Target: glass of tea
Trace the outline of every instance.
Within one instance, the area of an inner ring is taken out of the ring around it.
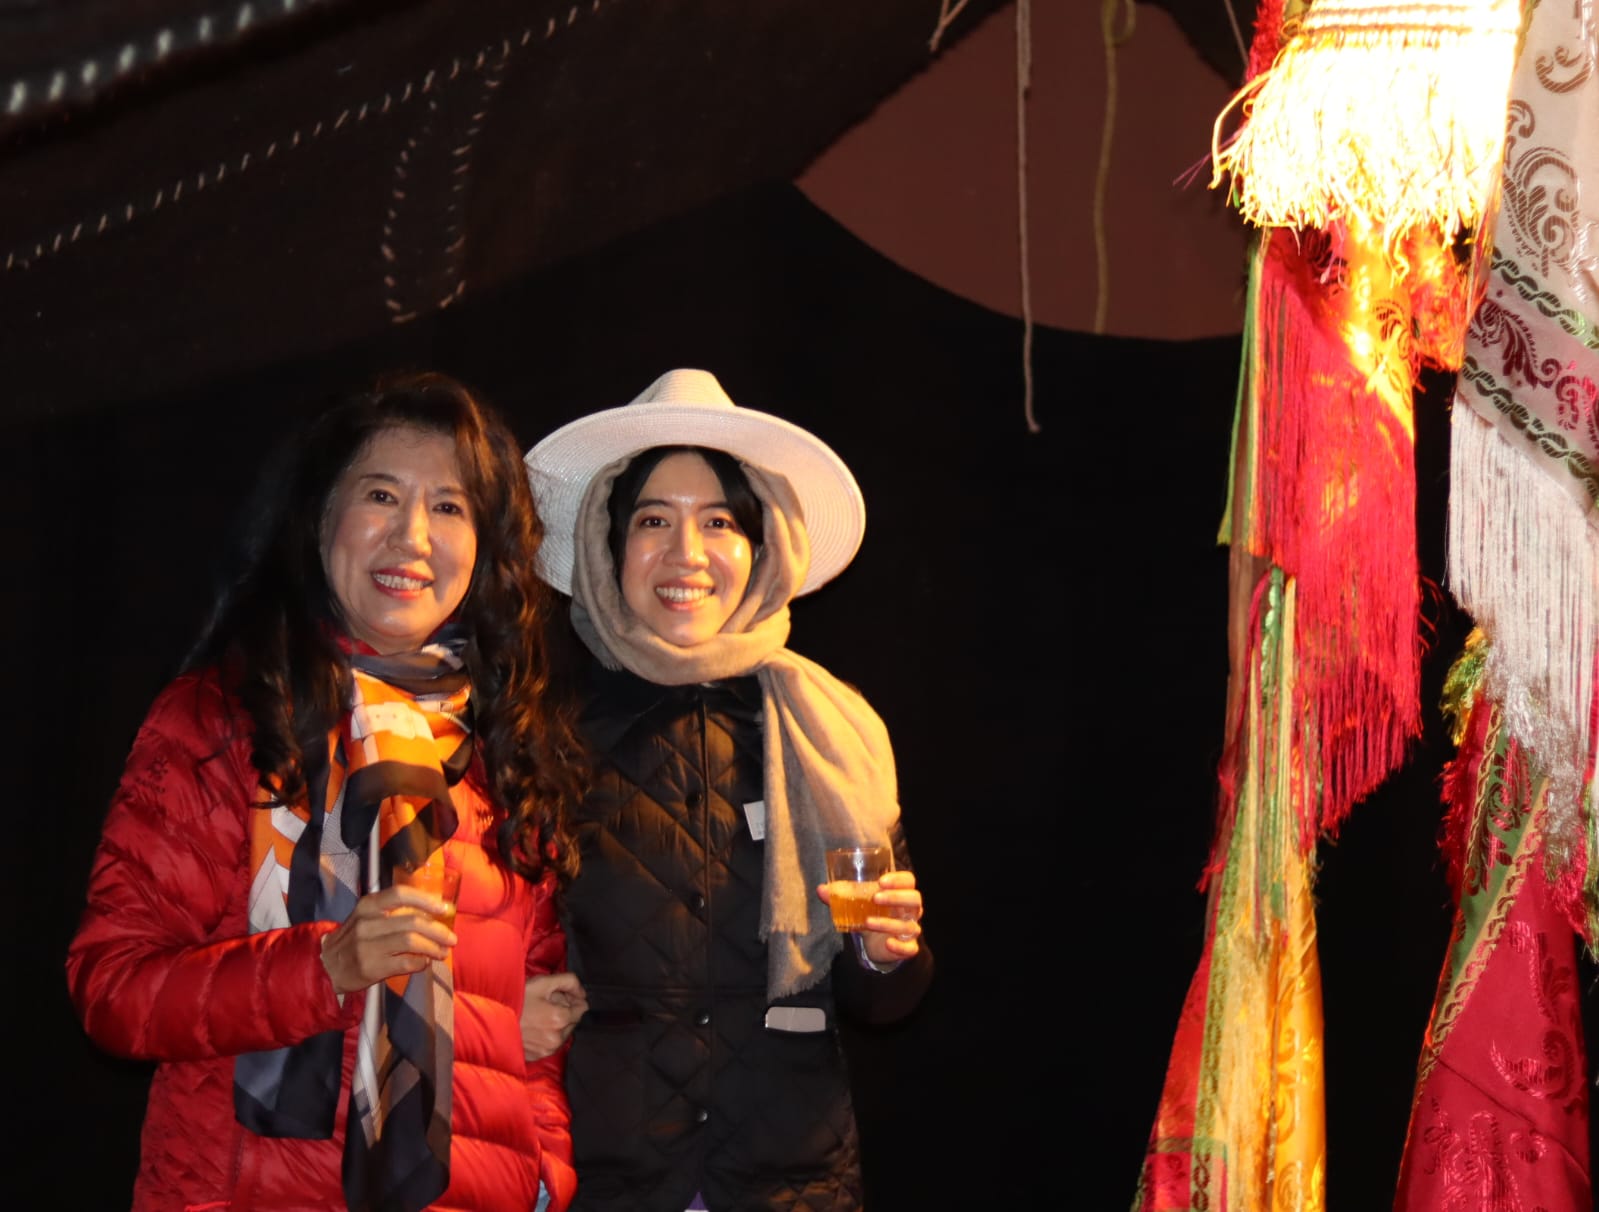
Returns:
[[[455,928],[457,901],[460,882],[460,873],[458,869],[432,864],[395,865],[392,881],[397,885],[411,886],[439,897],[446,902],[447,910],[438,919],[453,932]]]
[[[893,869],[893,855],[889,845],[858,846],[829,849],[826,855],[830,907],[835,928],[842,932],[855,932],[864,929],[866,918],[874,913],[873,896],[878,892],[880,876]]]

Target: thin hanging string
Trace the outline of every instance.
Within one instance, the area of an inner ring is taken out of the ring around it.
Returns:
[[[929,43],[929,53],[937,53],[943,33],[967,5],[968,0],[945,0],[941,0],[941,6],[938,21]]]
[[[1228,16],[1230,25],[1239,50],[1244,70],[1247,71],[1249,56],[1249,50],[1242,32],[1234,5],[1232,0],[1223,0],[1223,6]]]
[[[1021,297],[1024,328],[1023,339],[1024,412],[1029,433],[1038,433],[1041,429],[1034,412],[1033,333],[1034,328],[1029,267],[1026,104],[1031,78],[1030,0],[1016,0],[1018,211]]]
[[[1104,219],[1117,107],[1118,83],[1116,68],[1116,48],[1131,38],[1136,22],[1133,0],[1102,0],[1100,20],[1106,67],[1106,96],[1100,148],[1093,195],[1092,218],[1096,265],[1096,296],[1093,331],[1097,336],[1104,333],[1107,320],[1110,288],[1108,235]],[[1123,27],[1119,33],[1114,29],[1117,7],[1123,8]]]

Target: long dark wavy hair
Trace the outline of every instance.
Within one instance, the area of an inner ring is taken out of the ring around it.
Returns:
[[[468,590],[455,616],[467,635],[465,658],[473,683],[475,734],[492,795],[508,814],[499,835],[501,857],[510,868],[535,879],[550,867],[565,881],[577,868],[568,830],[569,810],[582,793],[587,767],[574,727],[575,705],[553,688],[548,644],[559,600],[534,574],[534,558],[543,536],[517,443],[503,421],[459,382],[434,372],[386,377],[324,410],[270,462],[252,512],[239,571],[222,595],[185,665],[190,669],[217,669],[253,727],[252,760],[262,786],[291,804],[306,797],[311,763],[325,761],[327,736],[346,709],[353,686],[339,605],[325,575],[321,541],[331,498],[342,474],[378,433],[397,428],[419,429],[453,438],[463,485],[476,529],[477,555]]]

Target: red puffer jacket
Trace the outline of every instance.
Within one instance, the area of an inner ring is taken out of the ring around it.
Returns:
[[[67,974],[73,1001],[92,1039],[113,1053],[161,1061],[149,1092],[134,1210],[324,1211],[344,1205],[341,1174],[345,1110],[364,995],[337,999],[320,960],[320,943],[335,923],[319,922],[251,935],[247,923],[248,815],[255,785],[247,724],[210,677],[187,675],[159,695],[138,735],[109,813],[92,871],[85,914],[68,953]],[[555,917],[551,879],[537,886],[507,872],[495,859],[493,811],[475,769],[454,791],[461,825],[446,845],[447,861],[464,872],[458,902],[451,1182],[436,1208],[475,1212],[530,1212],[542,1178],[556,1209],[564,1208],[575,1187],[562,1069],[564,1054],[525,1064],[519,1023],[525,977],[564,967],[565,943]],[[331,1141],[261,1138],[238,1125],[232,1109],[233,1055],[292,1044],[329,1029],[347,1030],[336,1136]]]

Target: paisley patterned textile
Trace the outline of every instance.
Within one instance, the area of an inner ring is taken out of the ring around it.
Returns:
[[[1537,465],[1584,511],[1599,510],[1599,21],[1594,0],[1536,5],[1513,78],[1499,203],[1492,233],[1492,259],[1487,293],[1472,320],[1458,401],[1493,423],[1504,437],[1533,456]]]
[[[1512,82],[1501,184],[1482,280],[1483,296],[1470,324],[1453,412],[1448,573],[1451,591],[1493,641],[1487,668],[1488,692],[1503,708],[1506,728],[1535,751],[1550,782],[1545,848],[1551,867],[1574,872],[1585,844],[1581,786],[1591,777],[1599,744],[1599,434],[1599,0],[1564,0],[1534,6]],[[1599,919],[1599,897],[1590,896],[1588,930]]]
[[[1547,780],[1537,771],[1532,754],[1504,727],[1504,713],[1477,686],[1463,694],[1460,752],[1445,776],[1445,795],[1454,802],[1447,846],[1459,905],[1418,1070],[1418,1079],[1396,1200],[1396,1212],[1529,1212],[1592,1207],[1589,1147],[1589,1101],[1573,932],[1544,869]],[[1480,662],[1480,633],[1461,663]]]

